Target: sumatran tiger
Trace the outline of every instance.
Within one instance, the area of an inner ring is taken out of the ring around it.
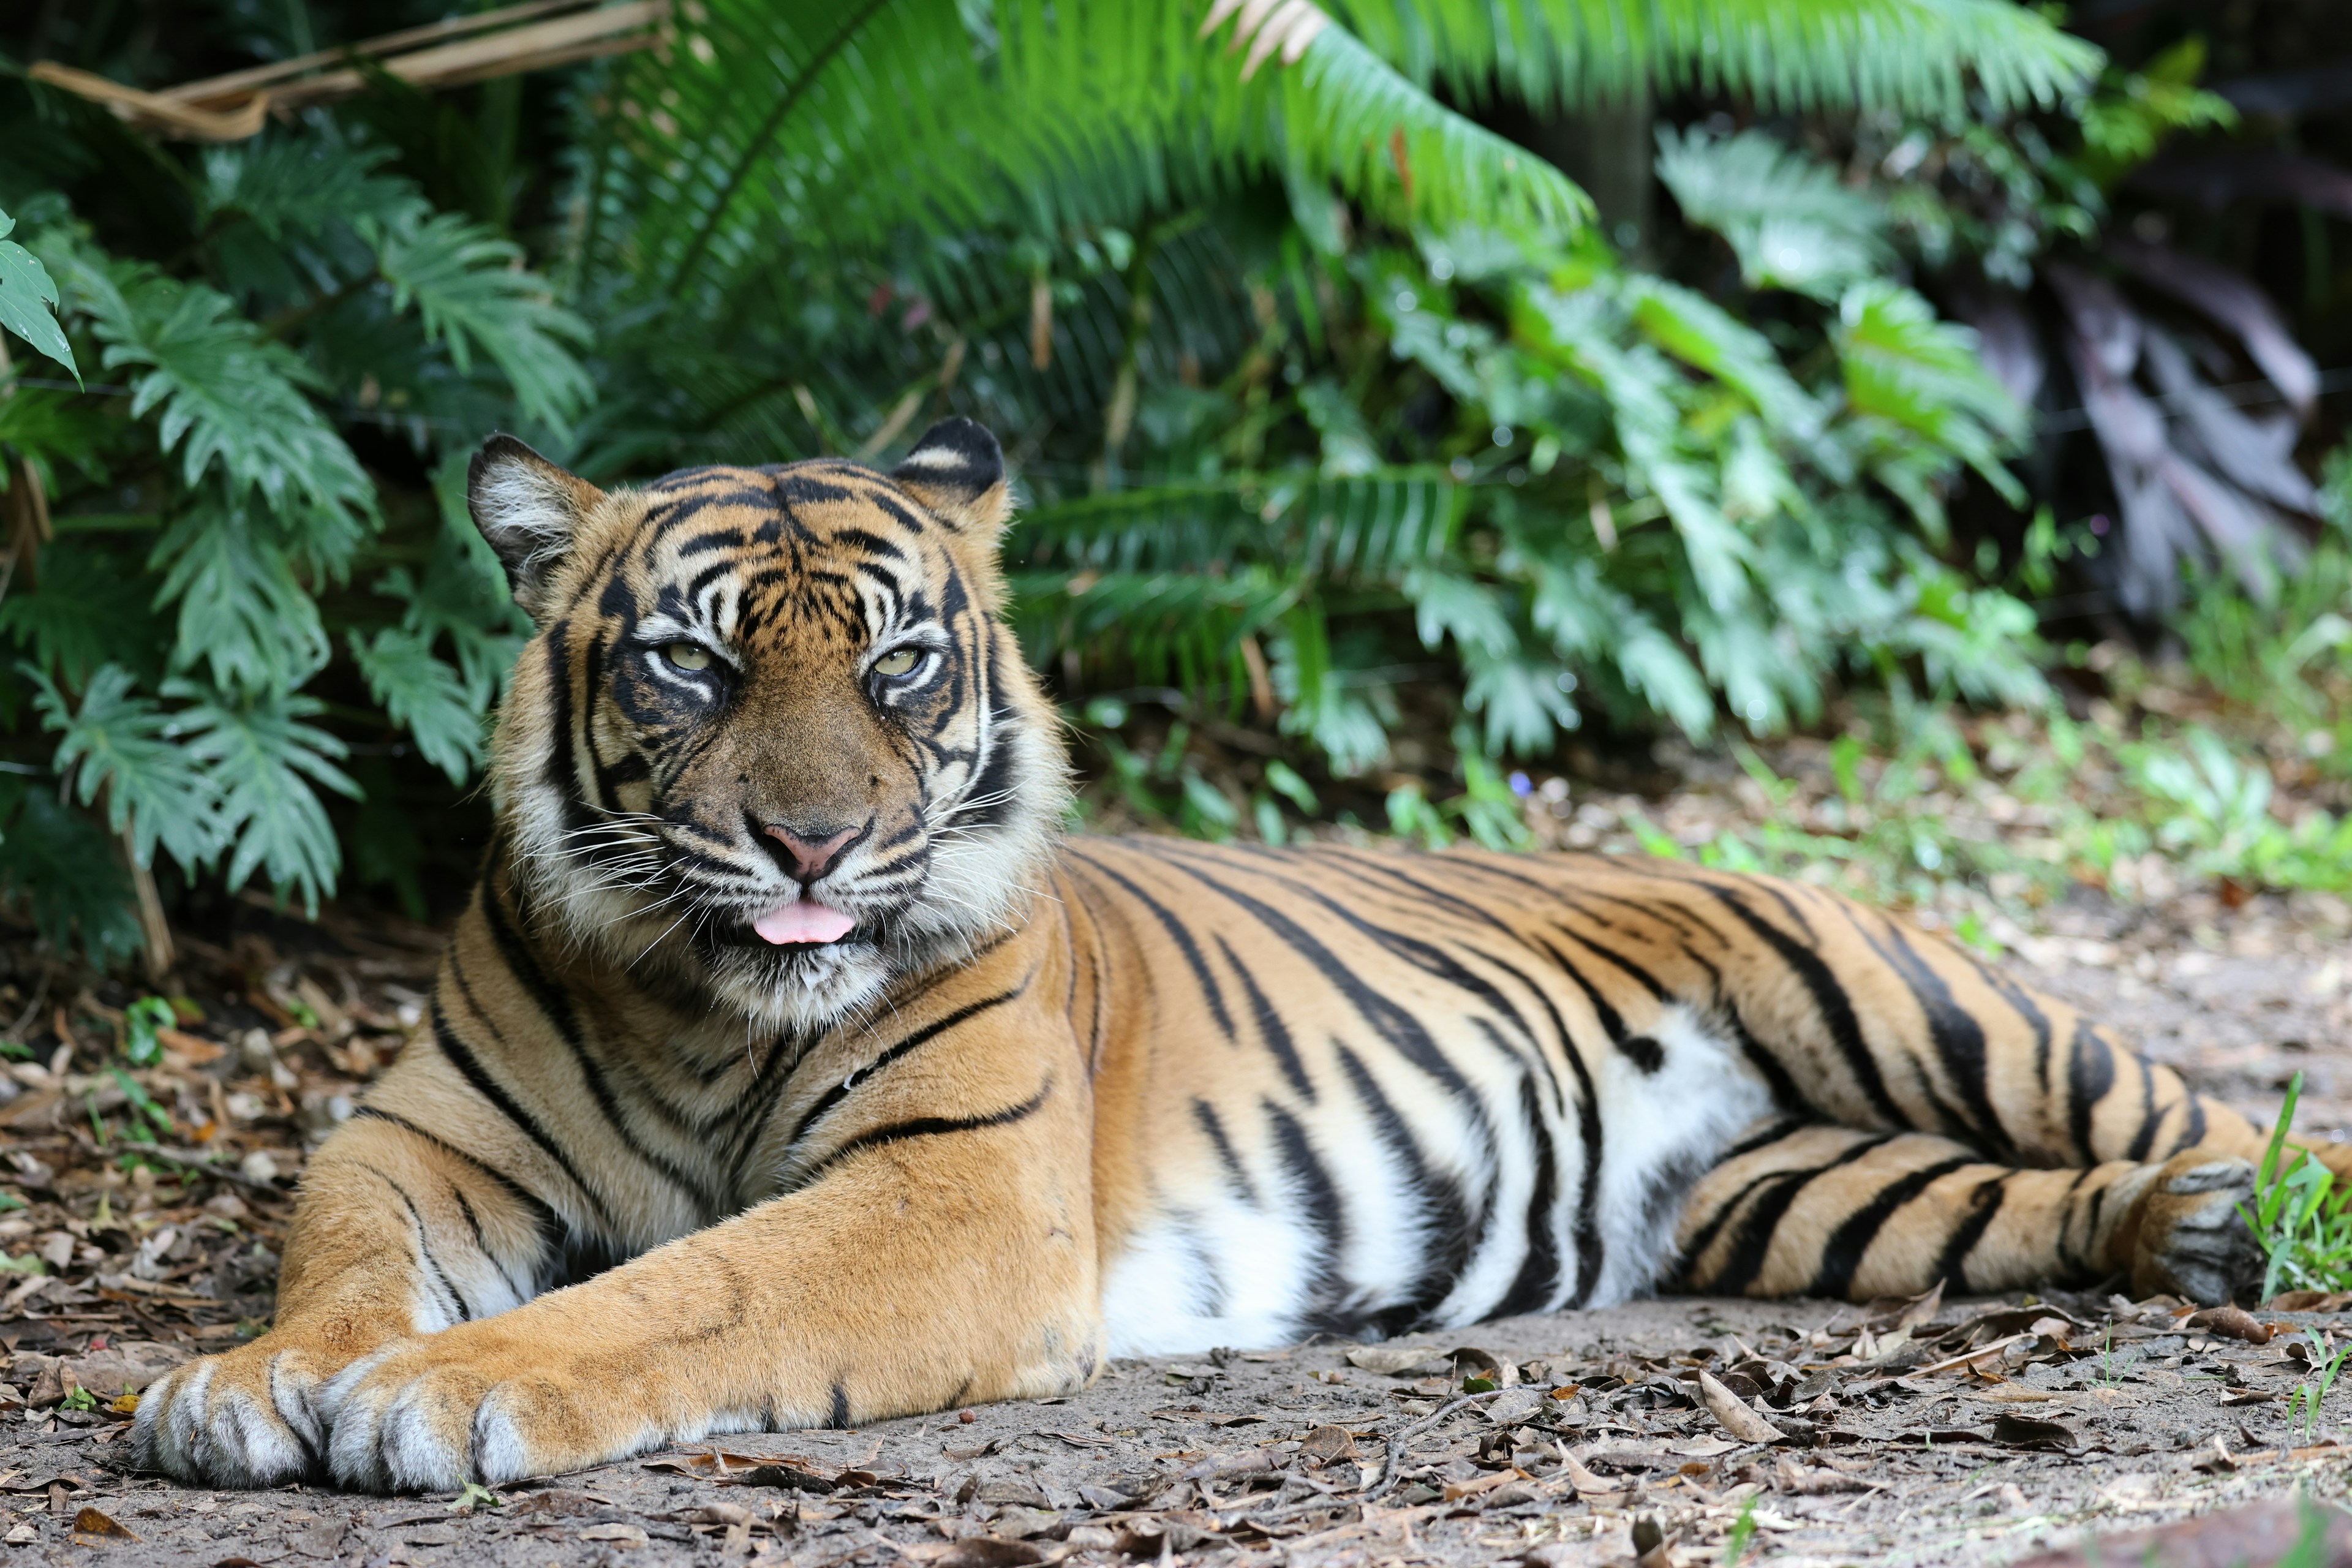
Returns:
[[[1083,1388],[1112,1356],[1284,1344],[1318,1331],[1360,1337],[1619,1301],[1654,1289],[1845,1298],[2105,1279],[2219,1302],[2260,1262],[2242,1218],[2262,1134],[2074,1012],[1937,938],[1814,887],[1635,858],[1403,853],[1063,836],[1070,792],[1059,722],[1010,633],[996,551],[1009,500],[999,445],[981,426],[946,420],[888,475],[845,460],[686,469],[641,489],[604,491],[499,437],[471,464],[470,509],[534,624],[493,742],[497,837],[441,965],[429,1026],[308,1163],[269,1333],[171,1373],[138,1404],[139,1461],[189,1481],[257,1488],[310,1477],[370,1490],[442,1489],[565,1471],[715,1433],[853,1423]]]

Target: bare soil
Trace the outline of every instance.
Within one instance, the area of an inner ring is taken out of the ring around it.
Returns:
[[[201,1492],[128,1472],[121,1394],[191,1354],[236,1342],[267,1321],[277,1239],[303,1158],[410,1030],[430,971],[431,932],[278,924],[257,914],[194,950],[189,967],[205,977],[156,1066],[130,1073],[172,1126],[167,1135],[114,1078],[125,992],[80,984],[26,952],[0,1003],[37,1059],[13,1065],[0,1111],[0,1238],[20,1271],[0,1276],[0,1341],[11,1354],[0,1403],[0,1529],[6,1563],[648,1564],[743,1560],[975,1567],[1044,1562],[1330,1565],[1519,1561],[1712,1568],[1739,1534],[1744,1563],[2000,1563],[2299,1489],[2340,1503],[2352,1463],[2335,1391],[2309,1421],[2289,1403],[2352,1325],[2329,1312],[2255,1312],[2271,1337],[2256,1345],[2168,1301],[2129,1302],[2105,1293],[1909,1304],[1668,1299],[1417,1337],[1418,1364],[1336,1342],[1118,1365],[1096,1387],[1067,1400],[997,1405],[863,1429],[743,1436],[472,1499],[353,1497],[305,1487],[256,1494]],[[2264,897],[2237,907],[2191,896],[2152,911],[2087,902],[2058,911],[2008,959],[2021,975],[2116,1020],[2203,1088],[2268,1118],[2295,1071],[2308,1076],[2304,1130],[2352,1135],[2352,979],[2334,920]],[[1743,1442],[1706,1404],[1704,1371],[1782,1436]]]

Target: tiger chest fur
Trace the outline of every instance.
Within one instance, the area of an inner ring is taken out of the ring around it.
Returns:
[[[440,1489],[558,1472],[718,1432],[856,1422],[1082,1387],[1113,1354],[1283,1343],[1318,1331],[1366,1336],[1612,1301],[1655,1288],[1846,1297],[2105,1278],[2221,1300],[2256,1257],[2237,1215],[2261,1135],[2076,1015],[1947,943],[1815,888],[1611,857],[1440,856],[1063,837],[1067,788],[1055,718],[1007,631],[995,544],[1008,509],[1001,454],[984,429],[948,420],[888,476],[842,461],[696,469],[608,494],[500,437],[475,460],[470,505],[538,631],[518,666],[493,747],[499,837],[445,957],[427,1038],[408,1049],[308,1168],[268,1335],[172,1373],[138,1408],[141,1462],[192,1481],[262,1487],[308,1476],[369,1489]]]

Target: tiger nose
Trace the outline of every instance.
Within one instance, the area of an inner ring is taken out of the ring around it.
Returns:
[[[765,824],[762,831],[783,847],[800,880],[807,883],[820,879],[829,871],[842,850],[860,834],[858,829],[845,826],[834,831],[798,829],[784,824]]]

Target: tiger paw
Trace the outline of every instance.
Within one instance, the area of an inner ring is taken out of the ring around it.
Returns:
[[[346,1487],[377,1492],[447,1491],[473,1483],[489,1485],[585,1468],[659,1446],[667,1436],[646,1414],[626,1409],[626,1394],[567,1372],[564,1357],[494,1321],[477,1321],[394,1345],[345,1369],[324,1388],[319,1403],[331,1430],[325,1459],[334,1480]]]
[[[321,1472],[325,1427],[317,1397],[334,1368],[321,1352],[274,1334],[236,1350],[190,1362],[151,1386],[139,1401],[134,1427],[134,1461],[141,1469],[160,1471],[185,1482],[222,1488],[263,1489],[314,1476]]]
[[[2169,1291],[2206,1306],[2227,1303],[2242,1289],[2254,1284],[2263,1276],[2263,1254],[2239,1211],[2254,1200],[2255,1169],[2246,1160],[2193,1149],[2172,1158],[2160,1169],[2142,1201],[2145,1205],[2134,1248],[2131,1283],[2139,1297]]]

